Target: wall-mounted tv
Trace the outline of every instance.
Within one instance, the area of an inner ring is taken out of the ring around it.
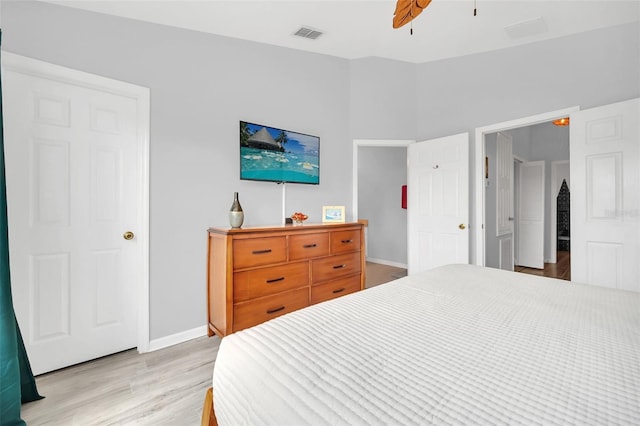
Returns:
[[[286,183],[319,184],[319,137],[243,121],[240,121],[240,179],[245,180],[265,181]]]

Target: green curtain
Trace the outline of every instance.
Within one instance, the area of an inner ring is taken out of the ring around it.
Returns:
[[[1,76],[0,79],[0,425],[26,425],[20,415],[21,403],[43,398],[38,394],[35,382],[15,315],[12,303],[9,260],[7,209],[2,115]],[[0,46],[2,34],[0,30]]]

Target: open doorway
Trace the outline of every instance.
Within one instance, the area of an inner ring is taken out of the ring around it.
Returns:
[[[396,183],[395,188],[391,188],[392,198],[380,208],[386,208],[388,204],[395,206],[406,215],[406,233],[401,230],[392,235],[393,241],[406,237],[406,242],[396,247],[406,247],[407,273],[412,274],[446,264],[469,263],[469,133],[460,133],[430,140],[403,142],[407,149],[400,158],[406,179]],[[354,220],[368,220],[359,211],[359,149],[363,146],[390,146],[390,141],[364,141],[354,140],[354,201]],[[375,168],[370,176],[382,185],[387,183],[384,177],[386,173],[385,166]],[[400,207],[403,182],[407,185],[407,204],[406,211]],[[368,239],[368,257],[374,256],[371,246],[374,238],[372,222],[368,221],[371,235]],[[386,227],[395,224],[382,221],[378,225]],[[381,198],[382,193],[377,191],[373,194],[376,199]]]
[[[476,181],[476,221],[483,225],[476,228],[476,264],[566,279],[570,279],[570,256],[568,250],[558,250],[558,209],[556,201],[562,180],[558,177],[566,175],[568,182],[569,164],[569,127],[554,126],[550,121],[568,115],[579,108],[571,108],[476,129],[476,169],[482,176],[480,182]],[[511,231],[496,232],[500,226],[497,212],[500,208],[497,201],[496,148],[498,133],[506,134],[513,142],[513,152],[506,167],[511,168],[511,193],[509,211],[502,206],[502,216],[507,216],[512,226]],[[523,221],[531,210],[531,204],[527,204],[526,198],[531,196],[531,186],[523,186],[521,169],[528,169],[520,166],[540,161],[543,166],[526,176],[537,175],[544,181],[540,190],[544,206],[539,227],[542,241],[529,243],[531,223]],[[527,250],[533,247],[543,261],[534,267],[521,265]]]
[[[407,184],[407,146],[415,141],[409,140],[354,140],[354,174],[353,201],[354,221],[365,222],[366,287],[370,287],[399,278],[407,274],[407,213],[402,204],[402,186]]]
[[[570,257],[566,256],[569,247],[566,243],[568,235],[558,235],[558,218],[563,226],[562,233],[568,233],[568,209],[567,184],[562,186],[562,182],[568,180],[569,166],[569,128],[555,125],[550,121],[485,135],[486,170],[485,175],[485,242],[486,266],[522,272],[568,279],[570,268]],[[562,253],[562,268],[558,269],[556,254],[559,246]],[[563,187],[565,202],[558,208],[558,193]]]

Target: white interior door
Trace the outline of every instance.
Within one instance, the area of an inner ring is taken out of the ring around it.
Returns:
[[[540,161],[520,163],[519,168],[518,226],[519,232],[518,245],[518,264],[522,266],[544,269],[544,211],[545,177],[545,161]]]
[[[47,78],[7,68],[3,76],[5,127],[5,140],[12,289],[15,308],[34,373],[39,374],[136,346],[138,335],[138,291],[144,265],[140,241],[134,234],[141,231],[140,198],[142,181],[137,104],[133,98],[60,80],[56,77]],[[133,239],[125,240],[123,235],[127,231],[134,233]]]
[[[582,111],[571,114],[570,156],[571,168],[571,275],[573,281],[635,291],[640,291],[640,188],[640,99],[633,99],[628,101]]]
[[[469,263],[469,244],[468,217],[469,213],[468,178],[469,161],[468,157],[469,133],[456,135],[408,145],[408,198],[407,202],[408,232],[408,273],[412,274],[446,264],[455,263]]]
[[[499,132],[497,136],[496,175],[496,224],[497,236],[499,239],[499,268],[512,271],[514,270],[513,240],[514,231],[513,227],[514,223],[513,210],[513,157],[512,138],[510,134]]]

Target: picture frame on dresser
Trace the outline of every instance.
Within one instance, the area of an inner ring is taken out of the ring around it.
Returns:
[[[322,215],[322,223],[345,223],[345,206],[323,206]]]

